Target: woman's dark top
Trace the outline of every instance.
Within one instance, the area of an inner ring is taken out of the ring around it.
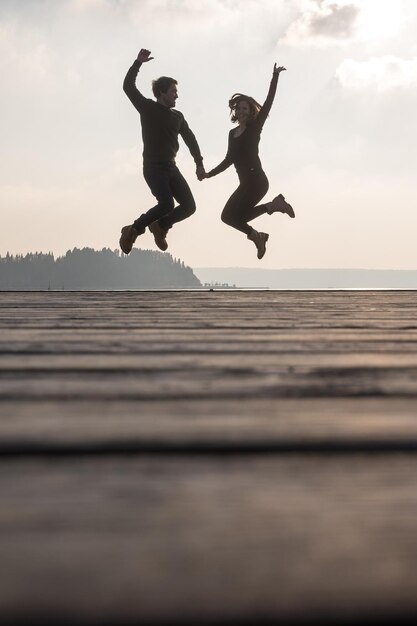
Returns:
[[[145,163],[164,163],[173,162],[179,149],[178,135],[181,135],[197,165],[202,163],[201,153],[195,136],[189,127],[182,113],[165,106],[158,102],[144,97],[137,88],[135,82],[142,63],[136,59],[128,71],[124,80],[123,89],[130,100],[139,113],[141,118],[143,145],[143,158]]]
[[[262,171],[262,167],[258,152],[260,137],[263,126],[271,108],[276,92],[278,80],[278,74],[274,74],[271,81],[267,97],[264,103],[255,119],[247,124],[246,128],[239,136],[234,137],[235,128],[230,130],[228,138],[228,146],[227,153],[224,160],[216,167],[207,173],[207,177],[212,177],[226,170],[230,165],[234,164],[240,180],[251,172]]]

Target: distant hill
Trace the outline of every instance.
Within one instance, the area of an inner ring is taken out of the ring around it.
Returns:
[[[200,282],[194,274],[192,269],[179,260],[174,259],[170,254],[154,251],[133,249],[129,256],[122,255],[118,250],[103,249],[99,251],[88,248],[79,249],[75,248],[63,256],[55,258],[53,254],[35,253],[14,256],[9,254],[0,258],[0,290],[46,290],[50,289],[87,290],[174,288],[201,288]]]
[[[359,288],[392,288],[417,289],[417,270],[377,270],[355,269],[277,269],[245,268],[195,268],[194,272],[203,285],[208,284],[223,284],[234,285],[238,288],[304,289]]]

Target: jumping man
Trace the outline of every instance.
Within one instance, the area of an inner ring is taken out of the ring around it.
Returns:
[[[122,228],[120,240],[120,247],[125,254],[129,254],[137,237],[145,232],[147,226],[152,233],[157,246],[164,252],[168,246],[166,239],[167,234],[174,224],[191,216],[196,210],[195,202],[189,186],[176,165],[175,158],[179,148],[178,135],[182,137],[195,161],[197,178],[201,180],[205,177],[205,173],[199,146],[182,113],[175,110],[177,94],[177,80],[163,76],[152,82],[152,89],[156,100],[147,99],[138,90],[135,83],[141,65],[153,59],[149,50],[141,49],[135,61],[128,71],[124,80],[123,89],[141,117],[143,144],[143,176],[157,202],[155,206],[139,216],[133,223]],[[175,200],[179,203],[175,207]]]

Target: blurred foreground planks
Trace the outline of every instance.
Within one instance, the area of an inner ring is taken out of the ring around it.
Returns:
[[[122,292],[0,292],[0,624],[109,625],[145,624],[292,624],[414,623],[417,618],[417,291],[304,292],[241,291]]]

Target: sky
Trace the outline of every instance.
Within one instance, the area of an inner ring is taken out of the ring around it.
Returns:
[[[125,74],[141,47],[150,49],[155,59],[141,67],[137,83],[145,97],[152,98],[151,80],[165,74],[178,80],[178,109],[184,114],[200,145],[207,171],[224,159],[231,124],[227,103],[233,92],[244,92],[264,102],[275,62],[288,68],[280,77],[276,99],[261,136],[260,155],[270,186],[265,202],[282,192],[295,209],[296,220],[280,214],[258,218],[251,225],[270,234],[266,256],[258,262],[254,245],[244,235],[220,222],[221,209],[239,182],[233,167],[215,178],[198,182],[194,162],[181,138],[177,164],[191,186],[198,207],[195,215],[174,227],[168,237],[170,254],[194,267],[328,268],[417,269],[417,39],[417,2],[409,0],[0,0],[0,204],[1,208],[0,255],[43,251],[60,255],[75,247],[118,249],[119,230],[155,204],[142,175],[140,117],[121,89]],[[137,247],[157,249],[149,232],[137,239]]]

